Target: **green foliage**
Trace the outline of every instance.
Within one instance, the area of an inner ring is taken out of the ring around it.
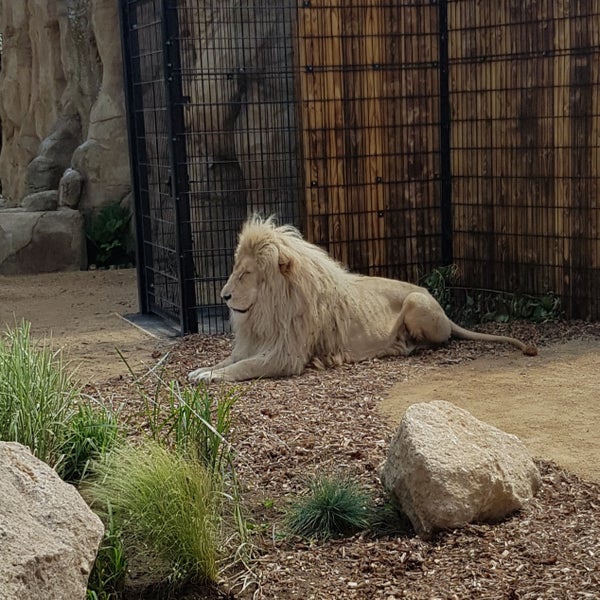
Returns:
[[[76,481],[85,475],[86,465],[90,460],[109,448],[116,438],[117,428],[115,420],[107,409],[100,410],[85,405],[81,390],[64,362],[60,351],[55,351],[47,344],[35,345],[31,339],[29,322],[22,322],[20,326],[8,330],[0,340],[0,440],[19,442],[28,447],[36,457],[55,468],[58,474],[69,481]]]
[[[91,461],[99,458],[108,453],[115,445],[118,439],[119,431],[116,415],[105,406],[99,405],[94,407],[84,403],[78,407],[77,411],[69,421],[60,450],[61,460],[57,469],[65,481],[76,484],[85,479],[88,473]]]
[[[231,410],[237,398],[236,390],[227,389],[219,395],[210,394],[205,387],[188,388],[163,378],[164,362],[160,361],[153,369],[139,378],[130,370],[141,401],[143,429],[136,432],[136,438],[142,438],[137,449],[131,445],[120,448],[95,467],[96,475],[84,489],[84,494],[101,517],[106,520],[109,506],[118,527],[124,557],[146,586],[166,586],[172,590],[191,580],[213,580],[217,575],[217,558],[222,569],[244,560],[249,553],[247,541],[248,530],[242,511],[233,459],[233,449],[228,440],[232,419]],[[101,588],[102,578],[111,572],[105,569],[96,578],[96,589]]]
[[[143,393],[146,422],[149,426],[152,439],[173,447],[178,451],[194,459],[200,460],[212,473],[222,474],[226,468],[232,467],[232,451],[227,439],[231,426],[231,411],[237,399],[237,393],[233,389],[225,390],[215,399],[205,387],[183,388],[174,380],[166,384],[166,397],[160,404],[161,410],[157,412],[158,402],[154,399]]]
[[[92,571],[88,580],[87,600],[115,600],[119,598],[124,586],[127,570],[127,564],[125,557],[121,533],[115,521],[111,504],[106,504],[104,516],[105,526],[105,534],[98,551]]]
[[[469,289],[455,285],[458,277],[458,272],[455,265],[450,265],[433,270],[421,279],[421,284],[428,289],[440,304],[448,316],[454,321],[467,324],[491,322],[509,322],[515,320],[525,320],[537,323],[553,322],[559,319],[561,315],[561,307],[560,298],[551,292],[538,296],[520,293],[513,293],[480,289]]]
[[[370,497],[357,483],[347,478],[319,476],[309,482],[309,493],[291,506],[286,518],[287,529],[291,534],[309,538],[326,539],[339,536],[349,535],[369,527],[370,503]]]
[[[404,535],[412,533],[413,529],[408,517],[399,510],[394,503],[389,500],[373,508],[370,518],[370,522],[369,529],[372,534],[379,537]]]
[[[100,267],[107,267],[112,265],[121,266],[127,265],[133,261],[133,255],[130,249],[132,245],[131,240],[130,228],[131,214],[129,210],[123,207],[117,202],[103,207],[96,216],[92,217],[88,222],[86,234],[88,242],[88,259],[91,264],[95,264]]]
[[[116,527],[121,533],[124,554],[130,564],[132,559],[158,581],[178,585],[191,580],[214,580],[217,575],[217,536],[220,510],[219,495],[210,472],[198,461],[169,450],[155,441],[147,440],[138,447],[128,444],[113,451],[106,460],[96,465],[97,477],[83,489],[93,508],[106,518],[110,511]]]
[[[456,265],[449,265],[434,269],[430,272],[421,278],[421,285],[427,288],[449,317],[453,310],[453,302],[452,285],[456,280],[458,271]]]

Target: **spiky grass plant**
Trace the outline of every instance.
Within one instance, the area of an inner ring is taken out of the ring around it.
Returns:
[[[369,496],[357,482],[345,477],[337,477],[319,476],[309,481],[309,492],[307,496],[299,500],[292,505],[286,517],[287,530],[293,535],[297,535],[308,538],[324,539],[352,534],[368,527],[371,501]]]
[[[205,463],[211,472],[222,474],[225,468],[232,468],[232,448],[227,439],[230,432],[232,421],[232,409],[240,394],[235,388],[224,388],[217,394],[212,394],[205,386],[183,387],[176,381],[166,381],[163,377],[164,360],[138,379],[123,355],[118,352],[132,376],[142,403],[142,411],[148,434],[153,440],[198,459]],[[143,382],[149,379],[153,382],[153,393],[149,393]]]
[[[60,350],[53,350],[48,341],[35,343],[31,340],[30,323],[23,321],[20,325],[8,330],[0,340],[0,440],[19,442],[28,447],[36,457],[55,468],[60,476],[75,483],[85,474],[86,464],[111,446],[117,435],[116,419],[107,408],[87,405],[79,384],[68,367]]]
[[[127,571],[127,563],[124,552],[121,532],[114,518],[111,504],[105,506],[105,531],[103,539],[98,550],[94,564],[88,580],[87,600],[114,600],[119,598],[124,587]]]
[[[97,477],[84,487],[84,495],[97,512],[106,516],[109,506],[116,525],[121,532],[125,557],[134,557],[137,563],[149,571],[157,582],[169,582],[176,585],[192,580],[215,580],[217,573],[217,534],[219,525],[220,497],[212,476],[203,464],[168,449],[150,439],[137,447],[125,444],[111,453],[109,459],[97,465]]]
[[[9,441],[15,441],[29,447],[33,454],[54,468],[58,464],[63,433],[75,412],[77,403],[80,398],[80,391],[74,380],[65,367],[60,351],[54,351],[48,346],[34,344],[30,337],[30,323],[22,322],[20,326],[8,330],[0,341],[0,438]]]

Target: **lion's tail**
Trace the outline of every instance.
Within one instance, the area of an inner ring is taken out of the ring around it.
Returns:
[[[510,344],[520,349],[524,355],[531,356],[536,356],[538,353],[537,348],[533,345],[528,345],[513,337],[476,332],[463,328],[451,321],[451,334],[460,339],[469,340],[494,342]]]

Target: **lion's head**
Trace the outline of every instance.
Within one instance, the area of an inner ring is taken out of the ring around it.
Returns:
[[[240,235],[239,243],[236,250],[233,270],[221,292],[221,296],[237,321],[244,320],[243,315],[249,315],[258,308],[264,309],[265,300],[270,306],[275,299],[273,296],[276,289],[284,286],[286,276],[291,268],[292,259],[285,247],[284,239],[278,234],[271,219],[264,220],[256,217],[246,223]]]

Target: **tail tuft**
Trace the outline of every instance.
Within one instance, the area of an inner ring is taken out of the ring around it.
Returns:
[[[532,345],[527,345],[523,350],[523,354],[527,356],[537,356],[538,352],[536,347]]]

